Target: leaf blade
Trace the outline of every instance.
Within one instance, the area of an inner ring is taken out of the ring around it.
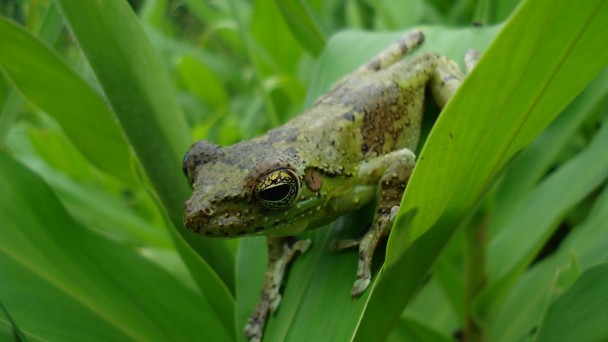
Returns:
[[[203,297],[138,254],[132,249],[121,246],[82,227],[67,213],[51,189],[36,175],[4,153],[0,153],[0,183],[4,192],[0,202],[0,234],[4,237],[0,241],[0,274],[3,280],[0,284],[0,297],[26,335],[44,336],[50,334],[57,336],[79,336],[87,340],[87,332],[103,332],[104,336],[118,339],[153,340],[162,336],[169,339],[191,339],[206,336],[211,339],[229,340],[231,331],[226,329]],[[42,303],[67,315],[49,315],[47,310],[39,310]],[[197,322],[197,312],[207,317],[210,327],[204,327]],[[71,325],[64,317],[73,317],[78,324]]]
[[[585,60],[585,71],[577,74],[575,69],[591,51],[608,51],[607,43],[599,41],[604,33],[603,20],[608,17],[608,7],[605,1],[588,2],[583,8],[563,1],[552,4],[552,8],[546,8],[539,2],[529,1],[524,3],[504,27],[496,41],[483,56],[476,68],[444,110],[422,152],[401,204],[401,210],[389,239],[386,262],[372,290],[381,293],[402,293],[398,300],[389,300],[380,296],[371,296],[355,340],[369,340],[372,336],[385,335],[413,295],[440,251],[458,226],[483,195],[498,171],[514,153],[532,140],[607,62],[605,52]],[[562,40],[572,40],[577,47],[586,53],[568,53],[572,49],[562,46]],[[511,65],[534,76],[522,83],[523,76],[511,72]],[[390,319],[379,321],[372,318],[390,311]],[[533,48],[542,40],[544,55]],[[413,218],[407,222],[401,219],[414,212]],[[551,59],[552,55],[566,56],[556,61]],[[564,83],[565,77],[574,77],[573,82]],[[558,37],[552,34],[557,30],[563,34]],[[590,21],[589,25],[580,25],[582,21]],[[441,190],[430,189],[429,184]],[[578,11],[577,17],[569,14]]]
[[[608,263],[604,262],[582,273],[570,289],[551,304],[538,333],[536,341],[600,341],[608,338],[608,297],[605,290],[608,286]]]
[[[20,27],[0,17],[0,34],[4,37],[0,42],[0,48],[3,52],[0,56],[0,64],[23,93],[31,100],[53,117],[62,127],[64,131],[87,158],[101,169],[115,176],[127,184],[133,184],[137,182],[130,167],[131,163],[131,156],[127,142],[123,134],[102,98],[97,93],[51,50],[36,38]],[[67,97],[71,101],[64,101]]]
[[[227,329],[234,329],[234,299],[230,290],[234,285],[233,265],[235,259],[225,241],[211,241],[186,230],[182,222],[183,204],[188,197],[190,191],[181,169],[182,157],[191,143],[185,119],[178,106],[167,70],[149,41],[128,3],[120,0],[92,1],[60,0],[59,3],[63,13],[98,79],[146,174],[152,184],[173,229],[169,229],[176,247],[200,288],[207,297]]]

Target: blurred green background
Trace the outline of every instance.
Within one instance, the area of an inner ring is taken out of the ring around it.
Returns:
[[[608,264],[608,124],[608,45],[608,2],[600,0],[571,5],[569,1],[429,0],[231,1],[163,0],[134,1],[0,0],[0,340],[139,340],[243,340],[242,328],[257,299],[266,263],[265,239],[208,240],[186,231],[181,222],[182,206],[190,191],[181,170],[181,158],[194,141],[207,138],[223,146],[257,136],[297,115],[340,78],[374,55],[409,28],[422,28],[427,38],[421,50],[438,52],[461,63],[465,49],[474,48],[485,54],[479,65],[441,116],[430,100],[420,152],[425,161],[414,174],[387,250],[385,268],[378,262],[375,287],[355,302],[348,295],[356,272],[356,252],[332,254],[325,247],[332,238],[353,235],[366,226],[364,211],[340,219],[333,225],[306,233],[313,241],[313,249],[297,259],[290,271],[280,310],[268,323],[264,340],[511,341],[515,340],[570,341],[608,340]]]

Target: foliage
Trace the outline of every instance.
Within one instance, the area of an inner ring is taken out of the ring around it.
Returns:
[[[357,260],[355,252],[332,254],[326,247],[333,238],[356,234],[369,218],[365,210],[339,219],[334,225],[305,233],[313,239],[313,249],[298,258],[291,268],[279,313],[268,322],[265,340],[378,340],[451,340],[461,335],[467,341],[558,340],[607,340],[604,318],[608,316],[606,291],[608,244],[608,159],[604,150],[608,143],[608,44],[605,40],[608,2],[599,0],[576,4],[565,1],[477,1],[259,1],[103,1],[50,1],[1,2],[0,38],[0,338],[20,340],[243,340],[241,330],[258,297],[266,260],[264,239],[208,240],[186,231],[181,222],[182,204],[190,192],[180,170],[181,157],[193,140],[206,138],[224,145],[252,137],[293,117],[340,78],[383,48],[408,28],[422,27],[427,37],[422,51],[433,51],[459,61],[468,47],[484,52],[482,60],[437,120],[431,102],[425,122],[427,136],[392,232],[383,266],[379,263],[373,287],[355,302],[349,296]]]

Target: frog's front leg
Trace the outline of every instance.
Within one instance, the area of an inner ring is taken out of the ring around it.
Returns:
[[[267,236],[269,262],[264,282],[259,301],[254,311],[250,316],[247,324],[244,330],[244,334],[246,338],[252,341],[258,341],[261,339],[264,326],[268,315],[276,311],[281,301],[281,295],[279,291],[284,278],[287,267],[297,252],[305,253],[311,244],[311,240],[298,240],[294,237],[275,237]]]
[[[362,184],[377,184],[376,196],[377,200],[373,223],[370,229],[360,239],[337,240],[332,242],[331,249],[337,251],[359,245],[359,257],[356,280],[351,291],[352,296],[357,297],[369,286],[371,279],[371,265],[373,253],[380,238],[387,235],[390,230],[392,209],[398,207],[407,183],[415,164],[415,155],[407,149],[402,149],[370,160],[360,166],[358,176]]]

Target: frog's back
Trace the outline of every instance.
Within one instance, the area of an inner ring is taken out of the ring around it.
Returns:
[[[420,62],[422,55],[415,62],[402,61],[389,68],[371,74],[357,75],[344,79],[303,114],[282,127],[282,129],[297,129],[299,133],[300,148],[305,149],[304,154],[317,155],[320,163],[330,164],[334,161],[340,161],[342,165],[356,164],[361,160],[381,155],[404,148],[414,151],[419,137],[424,96],[424,88],[430,72],[428,66]]]

